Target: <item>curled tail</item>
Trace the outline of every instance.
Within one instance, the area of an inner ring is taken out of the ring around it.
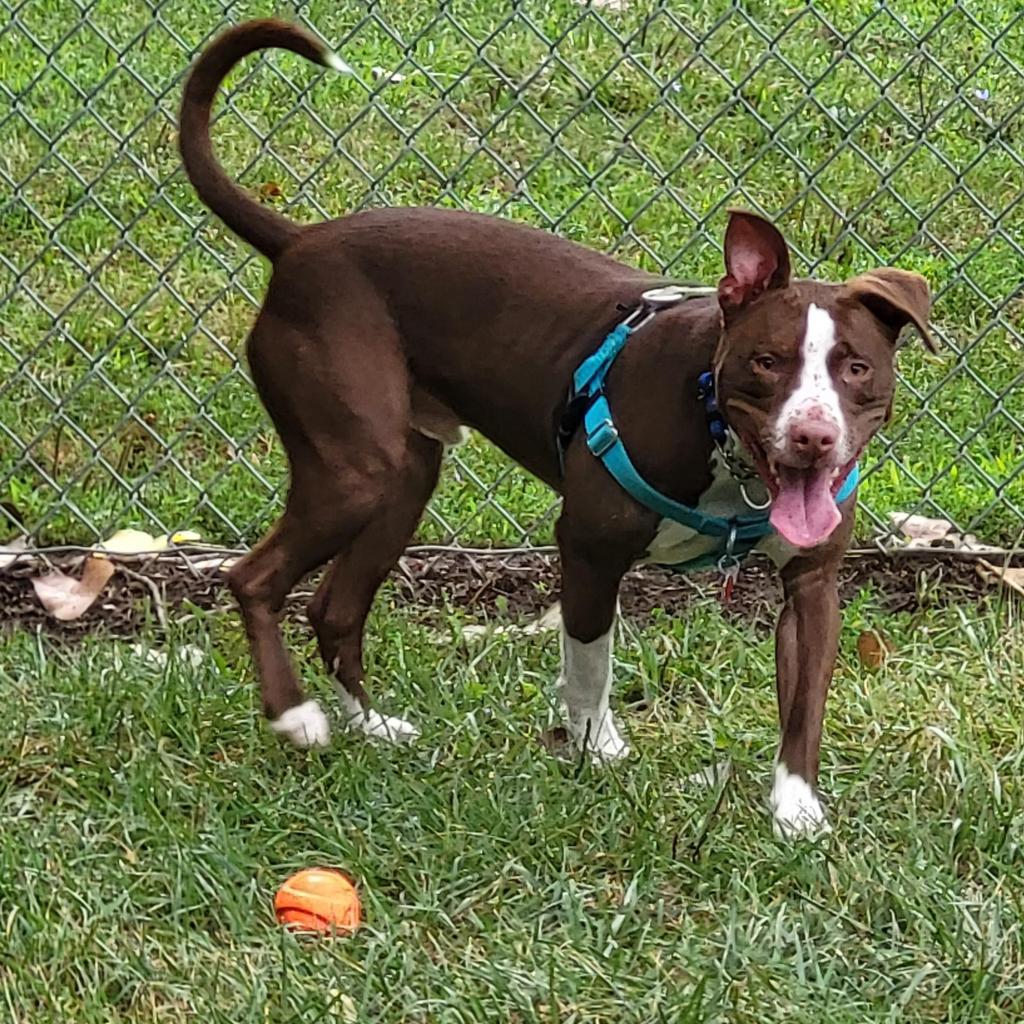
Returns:
[[[271,260],[275,260],[302,228],[271,208],[260,204],[229,178],[214,156],[210,134],[210,112],[217,90],[232,67],[247,55],[266,48],[278,48],[292,51],[315,63],[341,71],[350,71],[335,53],[308,32],[283,21],[268,19],[247,22],[223,33],[201,54],[190,73],[185,86],[179,121],[179,145],[186,172],[201,199],[229,228]]]

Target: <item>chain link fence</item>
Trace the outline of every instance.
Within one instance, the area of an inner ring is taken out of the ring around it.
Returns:
[[[935,333],[944,347],[938,361],[905,347],[897,415],[870,453],[861,532],[885,531],[896,513],[924,511],[1000,544],[1018,540],[1024,506],[1024,13],[1000,2],[706,3],[694,14],[682,4],[614,0],[591,3],[303,3],[282,12],[268,4],[173,0],[126,5],[116,0],[0,0],[0,502],[0,538],[24,529],[39,543],[89,542],[118,528],[195,529],[219,544],[251,543],[274,517],[285,476],[280,453],[246,376],[241,347],[265,283],[266,267],[201,208],[180,171],[174,132],[182,78],[195,55],[216,32],[245,18],[280,13],[306,21],[360,70],[360,81],[329,74],[282,53],[252,60],[230,77],[213,131],[222,162],[255,194],[305,222],[383,203],[447,204],[526,220],[662,273],[712,282],[720,275],[720,238],[727,206],[751,206],[774,217],[790,239],[800,272],[835,279],[885,263],[920,270],[933,284]],[[546,543],[556,509],[551,495],[476,438],[453,456],[419,538],[424,541],[506,545]]]

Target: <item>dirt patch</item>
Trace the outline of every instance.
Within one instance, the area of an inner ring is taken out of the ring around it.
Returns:
[[[411,604],[442,604],[471,609],[476,616],[520,620],[537,616],[556,599],[558,591],[557,559],[544,556],[519,557],[514,561],[461,558],[456,566],[447,558],[408,558],[403,561],[408,573],[398,584],[404,600]],[[866,590],[888,611],[911,611],[927,607],[976,602],[993,593],[992,587],[981,580],[972,561],[953,558],[914,559],[881,555],[849,556],[841,572],[841,599],[844,603]],[[680,615],[696,603],[721,600],[722,578],[715,570],[685,575],[645,566],[626,575],[620,592],[623,615],[639,619],[658,609],[672,615]],[[730,601],[722,606],[727,616],[740,620],[774,623],[781,600],[781,586],[774,570],[768,563],[752,559],[744,565]]]
[[[51,618],[37,601],[30,580],[40,569],[32,564],[15,565],[0,572],[0,591],[4,628],[38,630],[70,640],[95,631],[117,637],[131,636],[190,605],[199,608],[233,610],[233,602],[219,569],[196,570],[179,558],[163,556],[150,562],[120,569],[111,582],[101,601],[78,621],[62,623]],[[477,619],[522,622],[538,615],[558,598],[558,558],[540,553],[501,556],[440,552],[406,556],[392,577],[390,600],[397,606],[420,609],[426,618],[441,614],[445,607],[462,609]],[[888,611],[908,611],[940,605],[974,603],[995,592],[980,578],[972,561],[942,555],[923,558],[875,554],[849,557],[842,568],[841,595],[844,603],[867,588]],[[684,575],[646,567],[626,575],[620,596],[624,615],[638,620],[656,609],[677,616],[696,603],[719,599],[721,580],[715,571]],[[782,592],[775,574],[767,564],[752,559],[745,564],[725,613],[731,618],[767,625],[774,622]],[[288,614],[300,619],[316,581],[314,577],[300,586],[289,601]],[[50,559],[50,564],[75,572],[76,557]]]

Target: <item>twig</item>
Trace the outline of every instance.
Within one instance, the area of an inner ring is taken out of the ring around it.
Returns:
[[[168,628],[168,620],[164,601],[156,582],[153,578],[134,571],[121,565],[118,569],[128,577],[144,584],[149,590],[153,599],[154,610],[161,628],[166,632]]]
[[[719,791],[716,801],[706,816],[700,831],[691,846],[691,858],[696,862],[699,858],[701,849],[708,834],[713,820],[722,806],[728,788],[732,778],[732,771],[726,774]],[[673,857],[675,857],[675,841],[673,842]]]

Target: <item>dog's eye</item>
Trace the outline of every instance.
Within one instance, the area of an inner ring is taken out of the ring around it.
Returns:
[[[755,357],[753,361],[756,367],[762,370],[769,371],[774,370],[776,363],[776,358],[770,354],[762,354]]]
[[[866,362],[855,360],[849,364],[848,370],[851,376],[859,378],[867,375],[870,371],[870,367]]]

